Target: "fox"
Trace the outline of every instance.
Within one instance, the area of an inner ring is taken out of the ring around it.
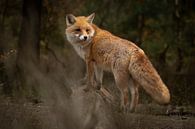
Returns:
[[[87,92],[93,89],[99,89],[102,87],[103,71],[111,72],[114,76],[115,82],[117,86],[120,91],[121,100],[120,104],[122,109],[126,110],[130,109],[131,112],[135,112],[139,99],[139,87],[141,87],[159,104],[164,105],[170,103],[170,94],[169,90],[152,64],[143,50],[134,43],[125,39],[118,37],[106,30],[100,28],[93,23],[95,17],[95,13],[90,14],[92,15],[86,16],[77,16],[77,17],[72,14],[66,14],[66,26],[65,33],[68,41],[73,47],[79,56],[84,60],[86,64],[87,74],[87,87],[83,90]],[[98,83],[95,86],[95,80]],[[131,94],[131,100],[130,96]]]

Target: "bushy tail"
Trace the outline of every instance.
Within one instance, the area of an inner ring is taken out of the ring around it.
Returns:
[[[131,57],[129,67],[129,71],[133,79],[138,83],[144,88],[146,92],[150,94],[152,98],[160,104],[166,104],[170,102],[170,94],[168,89],[161,79],[159,75],[151,63],[148,59],[147,57],[143,52],[137,51],[138,52],[134,52]]]

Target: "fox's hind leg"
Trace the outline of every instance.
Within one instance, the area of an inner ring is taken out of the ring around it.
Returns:
[[[119,71],[121,70],[113,72],[116,84],[120,90],[121,94],[121,108],[126,112],[128,110],[129,100],[129,86],[128,88],[129,82],[129,74],[125,71]]]
[[[133,112],[134,112],[138,103],[139,97],[139,91],[138,93],[139,84],[131,78],[130,81],[130,88],[131,96],[130,111]]]

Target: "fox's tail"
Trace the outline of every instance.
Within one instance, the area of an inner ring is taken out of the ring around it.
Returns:
[[[133,79],[138,83],[144,88],[146,92],[150,94],[152,98],[160,104],[166,104],[170,102],[170,94],[168,89],[161,79],[159,75],[147,57],[143,52],[137,51],[138,52],[134,52],[131,57],[129,67],[129,71]]]

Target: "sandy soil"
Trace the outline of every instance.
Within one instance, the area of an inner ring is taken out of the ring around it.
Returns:
[[[165,109],[161,106],[153,106],[152,104],[144,105],[139,105],[137,113],[123,113],[118,110],[118,103],[113,104],[113,103],[108,101],[96,92],[91,92],[85,93],[82,86],[78,88],[73,88],[73,92],[72,96],[68,100],[64,99],[63,101],[54,102],[52,103],[44,102],[36,104],[26,102],[22,103],[14,102],[7,98],[1,99],[0,108],[0,129],[195,129],[195,116],[192,114],[183,114],[185,115],[175,114],[165,115]]]

